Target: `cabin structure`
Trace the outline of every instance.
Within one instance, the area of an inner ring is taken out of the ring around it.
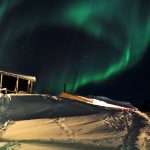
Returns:
[[[6,88],[8,93],[23,93],[30,94],[32,93],[33,83],[34,82],[36,82],[36,77],[34,76],[29,76],[18,74],[2,71],[0,71],[0,94],[2,90],[2,89]]]

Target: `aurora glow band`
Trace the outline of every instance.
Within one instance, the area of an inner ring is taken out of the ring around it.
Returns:
[[[65,28],[73,28],[77,30],[81,30],[88,37],[93,39],[96,43],[89,46],[87,40],[87,47],[83,46],[81,53],[81,56],[77,61],[71,60],[73,53],[66,56],[65,65],[56,67],[58,71],[50,69],[52,73],[49,77],[49,90],[61,91],[63,83],[66,83],[69,91],[75,91],[80,87],[90,83],[104,81],[114,75],[126,70],[126,69],[135,65],[142,57],[150,41],[150,1],[148,0],[84,0],[70,0],[72,1],[65,0],[54,2],[45,0],[45,2],[32,0],[29,1],[25,0],[4,0],[0,2],[0,20],[8,23],[0,26],[0,41],[1,63],[3,63],[5,55],[5,49],[14,41],[27,33],[31,33],[41,26],[55,26]],[[7,17],[17,8],[24,9],[22,15]],[[104,46],[97,46],[98,43],[105,42]],[[29,3],[30,7],[24,7]]]

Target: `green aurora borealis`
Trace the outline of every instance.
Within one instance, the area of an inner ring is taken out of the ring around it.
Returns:
[[[54,2],[45,0],[45,2],[38,0],[39,1],[31,0],[4,0],[0,2],[0,63],[2,67],[7,60],[6,52],[10,51],[11,56],[11,46],[19,39],[27,35],[32,35],[41,27],[47,27],[52,28],[54,27],[68,29],[75,29],[75,31],[80,32],[86,37],[82,45],[79,41],[76,45],[76,38],[73,42],[72,47],[61,61],[55,61],[47,60],[48,63],[53,63],[54,67],[50,68],[47,64],[45,69],[43,60],[43,66],[41,65],[40,73],[42,76],[39,82],[42,82],[42,78],[46,77],[48,79],[46,87],[49,91],[55,91],[59,92],[62,91],[63,84],[67,83],[67,90],[72,92],[77,90],[79,87],[84,86],[90,83],[100,83],[110,78],[114,75],[124,71],[138,63],[142,58],[150,42],[150,2],[147,0],[84,0],[65,0]],[[51,49],[48,49],[49,55],[51,55]],[[13,65],[13,59],[8,62]],[[57,54],[58,56],[61,49],[58,49]],[[88,38],[94,42],[89,42]],[[33,53],[27,49],[28,53]],[[77,49],[79,44],[81,47]],[[51,46],[51,41],[48,42]],[[75,56],[78,50],[77,56]]]

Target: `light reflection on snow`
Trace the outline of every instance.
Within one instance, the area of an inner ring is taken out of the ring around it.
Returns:
[[[111,104],[107,103],[106,102],[95,99],[92,99],[91,98],[92,102],[93,105],[102,106],[113,108],[126,109],[130,109],[128,108],[124,107]]]

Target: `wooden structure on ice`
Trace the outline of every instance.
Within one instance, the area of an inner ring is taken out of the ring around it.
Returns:
[[[0,93],[2,89],[5,88],[7,89],[8,93],[28,93],[28,94],[32,93],[33,82],[36,82],[36,77],[32,76],[29,76],[17,74],[3,71],[0,71]]]

